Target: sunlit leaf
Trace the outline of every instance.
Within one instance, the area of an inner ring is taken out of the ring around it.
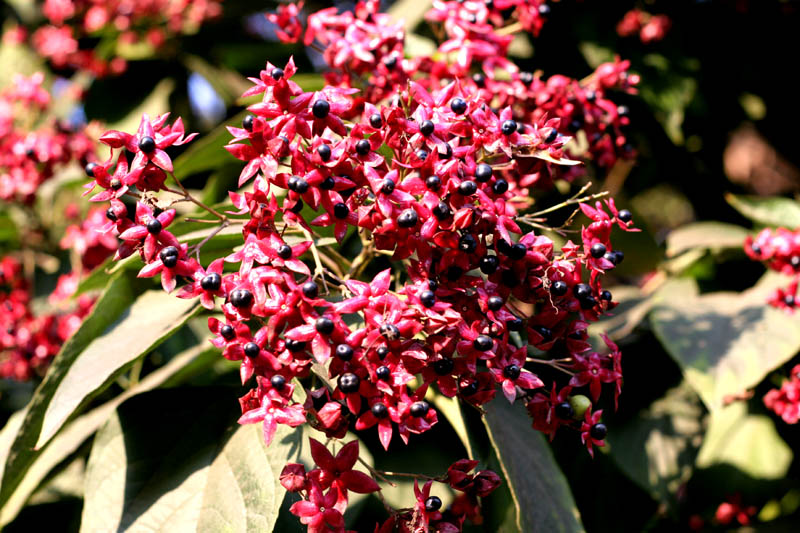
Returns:
[[[787,198],[777,197],[762,197],[727,194],[725,196],[728,203],[744,216],[757,223],[768,226],[781,226],[792,228],[800,226],[800,203]]]

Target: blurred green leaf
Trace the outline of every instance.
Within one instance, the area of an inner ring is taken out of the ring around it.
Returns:
[[[762,197],[728,194],[724,195],[729,204],[745,217],[759,224],[770,226],[781,226],[792,228],[800,226],[800,203],[787,198],[777,197]]]
[[[800,348],[800,331],[794,318],[765,304],[767,297],[777,287],[788,282],[780,276],[769,272],[752,288],[741,293],[721,292],[700,295],[695,281],[691,279],[675,279],[668,282],[655,294],[651,321],[655,334],[667,351],[680,366],[688,382],[698,393],[710,411],[721,408],[727,396],[739,394],[759,383],[768,373],[793,357]]]
[[[113,531],[117,530],[271,532],[285,493],[279,482],[280,471],[299,444],[300,432],[281,425],[269,448],[264,444],[261,426],[257,424],[230,429],[239,414],[238,404],[231,399],[236,392],[226,389],[191,388],[149,392],[124,403],[98,433],[89,460],[81,531]]]
[[[668,391],[666,395],[639,413],[636,417],[622,425],[613,427],[607,438],[610,455],[625,473],[635,482],[651,494],[656,501],[666,503],[674,509],[677,504],[675,495],[681,485],[687,481],[691,475],[697,454],[703,439],[704,429],[704,409],[696,393],[685,383]]]
[[[793,455],[792,451],[777,432],[772,420],[767,416],[749,414],[747,404],[743,402],[735,402],[711,414],[708,431],[697,459],[697,467],[707,468],[717,465],[728,465],[751,477],[758,479],[778,480],[785,476],[792,461]]]
[[[410,33],[415,29],[424,18],[426,12],[431,8],[432,0],[398,0],[391,5],[387,12],[396,21],[404,20],[406,32]]]
[[[699,248],[708,249],[715,252],[725,249],[742,249],[745,239],[750,232],[746,229],[736,225],[712,221],[707,221],[688,224],[672,230],[667,237],[667,248],[666,253],[667,257],[674,257],[688,250]]]
[[[542,434],[533,429],[522,405],[512,405],[503,397],[499,396],[486,406],[484,421],[494,448],[500,461],[504,475],[512,494],[517,510],[517,531],[533,531],[564,532],[583,531],[578,510],[573,499],[569,486]]]
[[[232,138],[226,127],[230,124],[240,125],[247,112],[243,111],[205,135],[191,143],[188,149],[173,161],[174,174],[180,179],[202,172],[213,170],[226,163],[237,161],[234,157],[230,155],[224,147]]]

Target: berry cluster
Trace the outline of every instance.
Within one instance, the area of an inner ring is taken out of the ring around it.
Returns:
[[[800,419],[800,364],[792,368],[790,379],[784,381],[782,385],[779,389],[772,389],[764,396],[763,400],[766,407],[774,412],[784,420],[787,424],[796,424]]]
[[[435,392],[479,407],[493,399],[499,387],[508,402],[524,402],[536,428],[553,435],[560,426],[576,430],[591,454],[607,433],[597,406],[605,383],[613,387],[615,404],[622,387],[621,355],[608,338],[609,354],[592,353],[586,327],[616,305],[601,279],[625,258],[611,243],[612,228],[634,231],[631,212],[617,209],[611,198],[590,206],[581,193],[552,208],[528,214],[533,186],[567,176],[558,169],[575,165],[563,148],[571,137],[560,132],[561,113],[598,112],[590,127],[618,128],[621,113],[602,96],[603,89],[634,84],[622,62],[603,66],[587,83],[570,82],[547,90],[549,97],[537,101],[525,88],[549,86],[533,78],[524,83],[508,60],[474,54],[470,61],[502,66],[512,72],[512,82],[468,74],[456,60],[439,59],[442,69],[432,67],[433,58],[402,59],[403,32],[377,12],[377,2],[360,2],[353,13],[325,10],[309,16],[306,30],[299,23],[300,6],[283,6],[275,16],[286,39],[320,40],[333,69],[323,90],[307,93],[292,79],[297,69],[292,59],[282,68],[268,63],[244,97],[261,96],[239,127],[230,127],[229,152],[245,163],[238,182],[246,191],[228,193],[235,210],[222,214],[190,196],[174,175],[168,149],[190,141],[179,118],[170,126],[167,117],[143,117],[136,135],[110,130],[99,139],[112,149],[108,161],[89,163],[87,193],[100,186],[92,201],[108,201],[106,230],[119,232],[118,259],[138,252],[145,264],[139,277],[160,276],[164,290],[200,300],[207,309],[221,308],[222,318],[208,318],[213,341],[227,359],[240,362],[242,382],[255,385],[241,400],[241,424],[261,423],[267,444],[274,438],[278,423],[294,427],[307,423],[330,439],[343,439],[348,429],[375,430],[387,450],[395,432],[404,442],[438,424],[438,413],[429,401]],[[305,498],[291,509],[311,531],[342,531],[348,492],[378,491],[374,479],[353,470],[359,446],[351,441],[335,456],[313,439],[311,445],[317,469],[288,464],[281,482]],[[451,508],[441,512],[441,499],[430,495],[432,479],[416,490],[417,509],[392,511],[386,531],[398,525],[404,530],[459,531],[465,518],[478,517],[477,500],[496,487],[500,479],[489,471],[469,474],[477,464],[466,460],[455,464],[441,480],[462,493]],[[205,210],[219,221],[209,238],[228,225],[242,224],[243,245],[202,267],[198,245],[191,249],[171,232],[176,210],[159,208],[155,193],[171,191]],[[543,214],[577,204],[591,222],[580,230],[580,245],[569,241],[558,249],[551,239],[526,228],[543,227]],[[494,2],[494,8],[478,2],[436,2],[431,17],[451,29],[452,6],[481,11],[480,24],[501,23],[509,8],[518,17],[537,2]],[[311,237],[316,226],[339,242],[361,247],[353,262]],[[572,376],[568,383],[548,389],[534,370],[539,365]],[[381,76],[382,69],[392,70],[376,86],[359,75]],[[595,94],[585,106],[567,96]],[[137,198],[135,213],[130,213],[123,199]],[[165,185],[170,176],[181,190]],[[585,388],[592,399],[572,391]]]
[[[635,8],[626,13],[621,21],[617,24],[617,33],[622,37],[629,37],[637,34],[642,43],[647,44],[662,40],[671,27],[671,21],[669,17],[665,15],[653,15],[639,9]]]
[[[94,150],[94,144],[84,132],[75,128],[67,122],[51,116],[51,94],[41,86],[45,77],[38,72],[30,77],[16,75],[11,85],[0,92],[0,200],[31,204],[40,185],[53,176],[55,172],[74,161],[84,164],[88,155]],[[70,87],[67,91],[75,91]]]
[[[49,23],[34,30],[31,36],[31,43],[37,52],[57,69],[84,70],[100,77],[124,72],[127,67],[126,61],[122,56],[106,57],[97,53],[96,48],[82,47],[81,41],[99,37],[107,40],[111,35],[117,48],[144,42],[157,50],[173,35],[194,33],[207,20],[221,15],[221,0],[45,0],[40,10]]]
[[[792,313],[798,305],[797,296],[798,282],[800,278],[800,230],[793,231],[783,228],[772,230],[766,228],[754,237],[748,236],[745,242],[744,249],[748,256],[755,260],[765,262],[768,268],[793,278],[788,287],[775,290],[768,300],[770,305],[786,311]]]

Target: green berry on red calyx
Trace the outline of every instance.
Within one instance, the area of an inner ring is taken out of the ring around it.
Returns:
[[[426,179],[426,187],[432,191],[436,191],[440,189],[441,185],[441,181],[439,177],[435,176],[431,176]]]
[[[307,181],[303,178],[298,176],[291,176],[288,181],[288,187],[290,190],[299,194],[303,194],[308,191],[309,186]]]
[[[593,439],[598,440],[602,440],[606,437],[607,433],[607,428],[605,424],[601,423],[597,423],[591,427],[590,431],[590,435]]]
[[[335,326],[334,321],[327,317],[321,317],[316,319],[315,324],[315,328],[318,333],[325,335],[329,335],[334,332]]]
[[[99,165],[93,162],[91,162],[86,165],[84,169],[87,176],[94,178],[94,172],[95,170]]]
[[[227,324],[220,327],[220,335],[226,340],[232,340],[235,336],[235,330],[231,325]]]
[[[570,397],[568,401],[574,411],[573,420],[582,420],[586,411],[590,408],[592,404],[590,399],[583,395],[575,395]]]
[[[261,349],[255,342],[249,342],[244,345],[243,350],[246,356],[251,359],[255,359],[259,356]]]
[[[590,285],[583,283],[578,283],[573,288],[573,293],[576,298],[583,299],[590,297],[592,294],[592,290]]]
[[[560,280],[551,283],[550,288],[550,293],[555,296],[563,296],[568,290],[568,285],[564,282]]]
[[[418,216],[416,212],[413,208],[408,208],[403,211],[399,214],[397,221],[399,227],[408,229],[416,226],[418,222]]]
[[[460,237],[458,246],[460,250],[466,253],[470,253],[474,252],[477,247],[477,242],[475,238],[470,234],[465,234]]]
[[[113,222],[117,222],[118,218],[112,207],[109,207],[106,211],[106,218]]]
[[[520,376],[521,372],[520,367],[515,364],[510,364],[503,369],[503,375],[508,379],[512,380],[516,380]]]
[[[605,245],[601,243],[596,243],[591,246],[590,251],[591,256],[595,258],[599,258],[603,257],[606,253],[607,249]]]
[[[429,155],[429,154],[428,150],[420,149],[415,152],[416,157],[422,161],[425,161]]]
[[[389,178],[383,180],[381,187],[381,192],[384,194],[389,195],[393,193],[395,189],[396,185],[394,181]]]
[[[502,135],[509,136],[516,132],[517,128],[517,123],[513,120],[507,120],[502,123],[501,128]]]
[[[328,115],[330,111],[330,104],[325,100],[321,99],[316,101],[315,101],[312,107],[312,112],[315,117],[319,119],[325,119]]]
[[[202,289],[206,291],[218,291],[221,287],[222,279],[220,275],[216,273],[211,273],[203,277],[200,284]]]
[[[618,212],[617,217],[621,221],[626,223],[631,221],[632,219],[632,212],[626,209],[623,209]]]
[[[423,417],[427,414],[430,409],[430,406],[427,401],[422,400],[413,403],[410,407],[410,414],[414,417],[419,418]]]
[[[333,208],[334,212],[334,216],[338,219],[342,219],[342,220],[347,218],[350,212],[349,207],[345,204],[340,202],[340,203],[335,204]]]
[[[365,156],[370,152],[371,148],[370,142],[366,139],[360,139],[356,144],[356,151],[358,155]]]
[[[508,191],[509,187],[508,182],[502,179],[498,179],[492,186],[492,192],[499,195],[503,194]]]
[[[234,307],[241,308],[249,307],[253,301],[253,295],[249,290],[245,289],[237,289],[232,292],[230,298],[231,302]]]
[[[433,134],[435,130],[435,126],[433,122],[429,120],[425,120],[420,124],[419,128],[420,132],[423,136],[427,137]]]
[[[291,258],[292,254],[292,250],[290,246],[286,244],[282,244],[278,249],[277,252],[278,256],[282,259],[287,259]]]
[[[487,299],[487,305],[490,311],[497,311],[503,307],[504,301],[502,297],[495,295],[492,296]]]
[[[302,341],[299,341],[291,339],[286,339],[285,343],[286,347],[290,352],[295,353],[300,352],[304,350],[306,346],[306,342]]]
[[[148,232],[154,235],[158,234],[162,231],[163,227],[162,223],[156,218],[155,218],[147,223],[146,227]]]
[[[172,268],[176,266],[178,261],[179,256],[179,252],[177,248],[173,246],[169,246],[160,251],[159,258],[165,267]]]
[[[385,338],[390,341],[398,339],[400,336],[400,331],[395,325],[391,324],[382,324],[379,329],[380,334]]]
[[[140,139],[138,146],[141,151],[145,153],[149,153],[154,151],[156,147],[155,140],[149,136],[145,136]]]
[[[319,184],[319,188],[323,190],[333,190],[335,187],[335,181],[333,177],[329,176],[328,176]]]
[[[525,323],[524,320],[518,317],[515,317],[505,322],[507,327],[510,331],[521,331],[523,328]]]
[[[611,292],[607,290],[603,290],[600,294],[600,299],[603,300],[610,302],[612,301],[613,297]]]
[[[493,173],[492,167],[485,163],[481,163],[476,166],[474,176],[476,181],[480,183],[484,183],[489,181],[492,177]]]
[[[360,379],[356,374],[352,373],[347,373],[340,375],[337,381],[340,390],[345,393],[356,393],[359,389],[360,383]]]
[[[435,293],[430,290],[425,290],[420,295],[420,300],[423,306],[427,308],[432,308],[435,304]]]
[[[451,109],[455,114],[460,115],[466,112],[467,108],[467,104],[465,100],[459,97],[451,99],[450,106]]]
[[[271,77],[276,81],[281,79],[284,75],[284,70],[280,68],[274,68],[271,73]]]
[[[330,159],[332,152],[330,146],[326,144],[322,144],[317,148],[317,152],[319,156],[322,161],[326,162]]]
[[[479,263],[479,267],[482,273],[489,275],[495,273],[499,266],[499,259],[494,255],[487,255],[482,257]]]
[[[369,118],[369,122],[371,127],[377,129],[381,128],[383,124],[381,115],[377,113],[373,113]]]
[[[555,128],[551,128],[544,140],[545,143],[550,144],[556,141],[558,134],[557,130]]]
[[[479,335],[473,342],[473,347],[477,350],[483,352],[491,350],[494,345],[494,341],[488,336],[484,335]]]
[[[382,419],[389,415],[388,408],[382,403],[374,403],[370,409],[373,415],[378,419]]]
[[[477,190],[477,184],[471,180],[467,180],[460,183],[458,187],[458,191],[461,195],[466,196],[474,195]]]
[[[389,379],[391,375],[391,370],[386,366],[381,366],[376,369],[376,375],[379,380],[381,380],[385,381]]]
[[[439,202],[432,210],[435,217],[440,220],[444,220],[452,216],[452,212],[448,204],[444,202]]]
[[[319,292],[319,287],[314,281],[308,281],[302,285],[302,291],[306,298],[313,299],[317,297]]]
[[[279,374],[275,374],[270,380],[271,385],[275,390],[280,391],[283,389],[286,384],[286,380],[285,377]]]
[[[565,401],[560,403],[555,406],[555,415],[559,418],[564,420],[571,419],[574,415],[574,410],[570,403]]]
[[[243,128],[247,131],[252,131],[255,117],[251,114],[249,114],[244,117],[242,124]]]
[[[442,502],[440,498],[436,496],[431,496],[425,500],[425,508],[426,512],[432,513],[438,511],[442,506]]]
[[[454,367],[454,360],[447,358],[444,358],[434,361],[432,365],[435,373],[441,376],[447,375],[451,373]]]
[[[512,260],[518,260],[522,259],[526,256],[527,252],[527,248],[523,243],[517,243],[512,246],[508,255]]]
[[[338,344],[335,350],[335,353],[338,358],[343,361],[347,361],[351,360],[354,354],[354,351],[352,347],[346,344]]]
[[[378,356],[380,360],[381,360],[385,359],[388,355],[390,351],[388,347],[384,346],[382,346],[376,349],[376,353]]]

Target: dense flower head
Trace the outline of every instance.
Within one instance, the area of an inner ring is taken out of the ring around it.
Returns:
[[[625,257],[610,241],[614,231],[635,231],[631,213],[599,195],[572,198],[556,208],[571,206],[589,220],[561,246],[538,231],[550,211],[530,213],[537,190],[579,177],[587,160],[603,168],[632,153],[620,129],[629,123],[628,112],[608,98],[612,90],[633,91],[638,80],[624,60],[605,64],[583,81],[553,75],[548,80],[522,72],[505,57],[513,27],[536,32],[548,11],[544,2],[495,1],[491,2],[435,2],[427,18],[446,35],[435,57],[405,58],[403,25],[378,12],[378,1],[359,2],[352,12],[329,8],[304,16],[302,4],[283,5],[269,19],[280,27],[279,38],[323,47],[329,69],[323,89],[306,92],[294,79],[298,70],[292,58],[282,65],[267,63],[243,96],[257,98],[240,126],[229,126],[228,152],[243,163],[236,191],[228,191],[232,209],[223,214],[191,197],[173,173],[172,148],[191,141],[180,119],[142,117],[137,133],[110,131],[100,137],[112,155],[88,166],[87,194],[101,188],[90,200],[109,203],[102,231],[118,234],[117,260],[137,252],[144,263],[138,277],[159,277],[163,288],[222,313],[207,320],[213,343],[227,360],[239,362],[241,382],[252,388],[240,399],[242,424],[261,423],[266,443],[273,441],[279,424],[294,427],[307,423],[335,442],[352,430],[376,433],[384,449],[436,428],[441,416],[431,398],[439,394],[465,401],[479,409],[502,391],[501,401],[520,404],[532,417],[532,426],[552,436],[562,427],[578,434],[590,453],[605,442],[600,403],[613,392],[615,408],[622,388],[621,353],[608,337],[603,352],[593,352],[586,328],[616,305],[602,281]],[[356,471],[358,441],[346,443],[336,452],[312,438],[313,469],[292,462],[284,469],[280,483],[303,498],[290,508],[311,531],[343,531],[348,494],[379,491],[375,471]],[[500,485],[499,476],[468,460],[454,464],[444,476],[415,484],[416,507],[395,512],[380,530],[460,531],[465,520],[480,522],[479,500]],[[220,222],[207,238],[190,247],[176,227],[177,212],[157,198],[161,190],[181,196],[171,203],[192,201]],[[200,249],[209,238],[231,225],[241,226],[242,243],[226,254],[201,263]],[[362,251],[351,261],[321,243],[323,233],[332,242],[355,244]],[[446,510],[433,485],[445,483],[460,493]],[[581,129],[590,137],[589,150],[574,153],[569,140]],[[537,369],[560,369],[562,381],[546,385]],[[135,214],[122,201],[135,197]]]
[[[763,399],[765,406],[783,419],[783,421],[789,424],[796,424],[800,419],[800,364],[792,368],[790,378],[784,381],[780,388],[773,388],[766,393]]]
[[[791,282],[787,287],[775,289],[768,299],[768,304],[792,314],[800,302],[797,291],[800,278],[800,230],[789,230],[785,228],[778,228],[774,230],[765,228],[754,237],[749,235],[744,242],[744,250],[751,259],[764,262],[769,269],[791,277]]]
[[[626,13],[623,18],[617,25],[617,33],[622,37],[626,37],[638,35],[642,43],[647,44],[662,40],[671,27],[671,21],[669,17],[665,15],[653,15],[642,10],[635,8]]]

